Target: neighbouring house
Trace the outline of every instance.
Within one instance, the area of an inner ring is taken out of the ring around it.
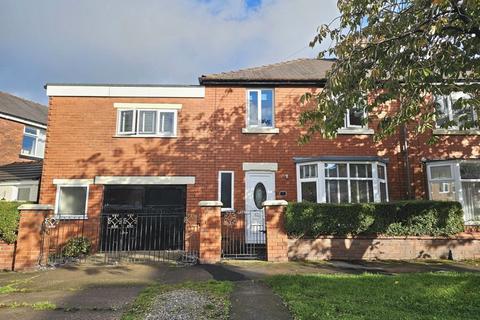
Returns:
[[[222,219],[231,224],[244,223],[245,235],[231,246],[243,241],[240,252],[231,252],[233,256],[248,256],[262,251],[257,248],[265,244],[265,216],[262,208],[264,201],[275,200],[339,203],[381,202],[411,198],[460,201],[463,206],[465,224],[475,226],[480,220],[480,130],[437,129],[418,136],[411,131],[401,132],[375,143],[373,137],[379,116],[373,112],[368,115],[356,106],[352,106],[345,119],[345,125],[333,141],[316,136],[307,145],[299,145],[298,139],[303,130],[298,123],[299,114],[308,107],[299,102],[304,93],[321,91],[333,60],[299,59],[280,63],[236,71],[200,76],[198,86],[171,85],[47,84],[46,91],[49,98],[49,122],[39,204],[52,208],[56,221],[81,222],[81,230],[93,236],[100,234],[101,249],[114,248],[121,251],[128,248],[144,250],[168,248],[173,241],[189,242],[186,224],[202,220],[201,206],[221,205]],[[442,121],[458,116],[450,107],[457,94],[449,97],[437,97]],[[430,134],[439,135],[439,143],[433,147],[426,144]],[[157,216],[170,217],[168,223],[164,220],[146,224]],[[243,221],[229,215],[233,212],[244,212]],[[398,106],[395,101],[386,106],[393,112]],[[368,116],[368,125],[362,125],[362,119]],[[228,248],[222,248],[222,255],[227,256]]]
[[[0,92],[0,126],[1,130],[0,137],[0,200],[15,201],[37,201],[39,184],[42,167],[42,160],[44,155],[48,109],[46,106],[14,96],[8,93]]]

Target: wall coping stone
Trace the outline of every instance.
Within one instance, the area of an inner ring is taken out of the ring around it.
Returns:
[[[224,204],[220,201],[199,201],[198,205],[202,207],[222,207],[223,205]]]
[[[298,238],[289,236],[289,240],[303,240],[310,241],[320,239],[341,239],[364,240],[372,239],[387,240],[443,240],[454,240],[459,239],[464,240],[468,239],[475,240],[480,240],[480,233],[472,233],[464,232],[456,235],[448,236],[398,236],[376,235],[365,235],[351,236],[325,235],[321,235],[315,238],[311,237],[302,237]]]
[[[44,211],[49,210],[53,210],[54,208],[54,206],[49,204],[23,204],[18,207],[18,210],[40,210]]]
[[[288,202],[284,200],[266,200],[268,201],[264,201],[262,204],[263,207],[270,206],[287,206],[288,204]]]

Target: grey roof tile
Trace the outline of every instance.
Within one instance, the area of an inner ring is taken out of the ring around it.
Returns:
[[[319,59],[298,59],[274,64],[228,72],[219,73],[215,74],[203,75],[199,78],[200,83],[239,81],[278,81],[301,82],[309,81],[313,82],[317,82],[325,80],[327,71],[330,70],[335,60]]]
[[[37,160],[34,161],[17,162],[1,166],[0,167],[0,182],[8,181],[21,180],[37,180],[41,177],[43,160]]]
[[[4,114],[15,117],[45,125],[47,124],[48,108],[41,104],[34,102],[0,91],[0,114]]]

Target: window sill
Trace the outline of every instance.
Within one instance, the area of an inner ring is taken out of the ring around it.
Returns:
[[[447,129],[434,129],[433,132],[434,135],[480,135],[480,130],[478,129],[463,130]]]
[[[54,215],[54,218],[60,220],[88,220],[88,216],[86,215]]]
[[[118,135],[114,135],[113,138],[178,138],[178,136],[176,135],[171,136],[155,135],[126,135],[116,134]]]
[[[20,157],[22,158],[34,160],[41,160],[44,158],[40,156],[39,156],[24,154],[25,153],[20,153]]]
[[[340,128],[337,133],[340,134],[361,135],[372,135],[374,134],[374,130],[373,129],[363,128]]]
[[[242,133],[245,134],[278,134],[279,132],[279,128],[268,128],[254,127],[250,127],[248,128],[242,128]]]
[[[228,212],[233,212],[236,210],[233,208],[221,208],[221,212],[223,213]]]

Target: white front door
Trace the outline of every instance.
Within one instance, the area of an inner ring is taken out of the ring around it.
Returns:
[[[262,204],[265,200],[275,200],[275,174],[272,172],[248,171],[246,175],[245,206],[245,231],[246,243],[255,244],[261,244],[265,243],[265,216]]]

